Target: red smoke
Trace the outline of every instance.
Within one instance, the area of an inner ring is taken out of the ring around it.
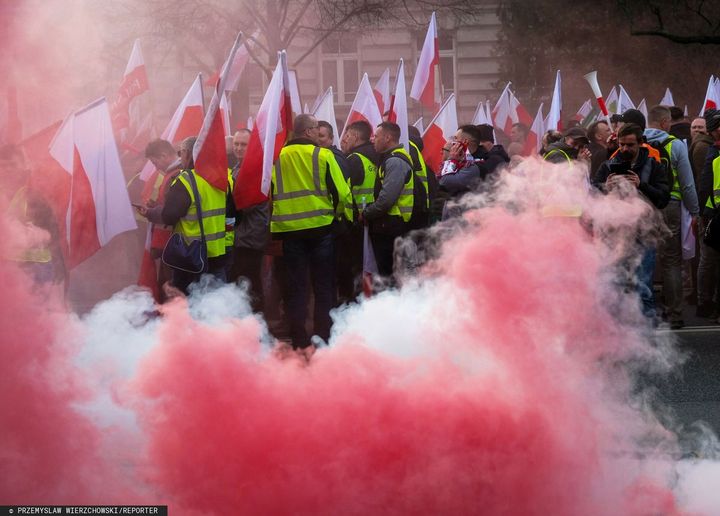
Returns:
[[[126,385],[116,385],[122,404],[135,412],[144,442],[119,434],[117,450],[100,445],[100,430],[72,406],[91,395],[82,388],[83,371],[73,365],[73,351],[51,343],[64,323],[59,315],[53,316],[8,267],[0,272],[6,286],[2,316],[4,334],[0,398],[7,423],[0,426],[2,449],[0,498],[11,503],[139,502],[139,495],[130,495],[118,479],[142,478],[134,490],[147,502],[168,503],[172,514],[409,514],[614,515],[681,514],[669,486],[670,462],[643,468],[633,454],[641,437],[673,443],[659,426],[630,406],[630,382],[621,363],[653,355],[640,330],[619,325],[609,314],[612,287],[604,271],[615,257],[573,219],[540,217],[535,209],[514,216],[498,206],[469,214],[469,227],[445,243],[443,253],[421,285],[408,285],[399,293],[386,293],[344,313],[331,346],[318,351],[308,363],[296,357],[279,358],[261,347],[261,324],[251,317],[213,324],[193,319],[183,301],[168,305],[157,330],[157,341]],[[625,209],[619,199],[582,200],[587,212]],[[630,295],[621,308],[637,312],[637,300]],[[539,180],[526,176],[527,189],[539,188]]]

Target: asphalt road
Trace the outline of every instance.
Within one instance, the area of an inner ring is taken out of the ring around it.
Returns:
[[[690,439],[698,433],[697,422],[704,422],[720,437],[720,325],[708,319],[698,319],[694,317],[694,307],[686,307],[686,328],[671,332],[677,340],[677,348],[686,358],[673,374],[654,378],[652,382],[657,389],[653,405],[662,413],[664,418],[669,417],[666,426],[677,432],[682,440],[686,438]]]

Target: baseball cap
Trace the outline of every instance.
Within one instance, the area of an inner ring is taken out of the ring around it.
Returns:
[[[570,137],[576,140],[584,140],[589,143],[589,139],[586,132],[583,128],[575,126],[565,131],[563,135],[565,137]]]

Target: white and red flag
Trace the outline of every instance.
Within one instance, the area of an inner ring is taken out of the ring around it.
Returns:
[[[373,90],[381,114],[384,115],[389,111],[391,102],[390,97],[390,69],[387,67],[378,80]]]
[[[144,61],[141,50],[139,39],[136,39],[117,94],[111,108],[111,115],[114,128],[118,131],[129,128],[130,120],[130,116],[129,112],[130,102],[136,97],[149,89],[147,75]]]
[[[472,125],[477,125],[484,124],[493,125],[492,120],[487,118],[487,114],[485,108],[485,102],[479,102],[472,120]]]
[[[233,195],[236,207],[241,210],[268,200],[272,177],[272,168],[292,126],[292,117],[287,72],[286,55],[284,51],[279,53],[279,59],[271,80],[255,119],[244,159],[239,170]],[[372,98],[373,104],[377,107]]]
[[[704,101],[701,109],[700,116],[704,115],[705,109],[717,109],[720,104],[720,88],[718,88],[718,81],[712,74],[709,79],[705,97]]]
[[[359,86],[357,93],[349,112],[343,131],[352,123],[356,121],[363,120],[369,123],[374,134],[375,129],[383,120],[376,100],[369,82],[367,74],[364,74]]]
[[[421,116],[413,125],[414,127],[418,129],[421,134],[424,133],[424,126],[423,117]]]
[[[545,130],[553,130],[562,131],[562,86],[560,70],[559,69],[556,73],[556,78],[553,93],[550,109],[545,124]]]
[[[512,118],[510,113],[511,109],[510,98],[510,89],[511,83],[508,82],[501,94],[496,104],[491,113],[492,124],[494,128],[502,131],[509,135],[513,123]]]
[[[532,124],[533,118],[526,109],[515,96],[513,92],[509,90],[510,108],[510,116],[513,123],[521,123],[527,127],[528,127]]]
[[[340,147],[340,136],[338,132],[333,100],[333,92],[332,87],[329,87],[321,97],[317,106],[311,114],[319,121],[325,121],[329,123],[333,130],[333,145],[338,148]]]
[[[533,148],[531,153],[538,153],[542,146],[542,138],[546,130],[544,125],[543,106],[542,102],[539,107],[535,118],[530,127],[530,130],[528,136],[528,142],[533,141]]]
[[[400,128],[400,138],[399,142],[404,146],[405,150],[409,152],[409,126],[407,108],[407,101],[405,85],[404,64],[402,57],[398,66],[391,110],[388,116],[388,121],[398,124]]]
[[[216,84],[212,99],[204,118],[202,127],[195,142],[193,149],[194,171],[215,188],[222,191],[226,191],[228,186],[228,166],[223,117],[223,111],[221,107],[222,100],[225,96],[225,87],[229,73],[229,67],[225,65]],[[232,63],[236,53],[241,43],[242,33],[240,33],[235,40],[226,63]]]
[[[69,116],[58,131],[50,145],[49,151],[52,158],[67,175],[66,180],[70,182],[70,195],[65,217],[65,235],[68,253],[68,268],[72,268],[87,259],[117,235],[137,228],[127,191],[112,127],[108,103],[102,98]]]
[[[203,123],[204,115],[204,105],[202,77],[199,73],[175,111],[170,121],[162,133],[160,138],[168,141],[173,144],[176,144],[188,137],[198,135]],[[140,179],[146,181],[151,177],[155,169],[150,161],[147,161],[140,174]]]
[[[423,157],[428,166],[437,173],[441,170],[442,160],[442,150],[451,140],[457,132],[458,126],[457,113],[455,95],[451,94],[441,107],[426,129],[423,135],[424,148],[422,152]]]
[[[225,91],[237,91],[240,79],[245,68],[250,58],[248,48],[252,48],[253,44],[252,41],[258,36],[257,31],[252,37],[244,40],[243,45],[238,48],[230,65],[228,65],[228,60],[226,60],[222,67],[210,77],[207,80],[205,84],[211,87],[215,86],[222,70],[228,67],[228,74],[225,86]]]
[[[410,97],[419,102],[428,109],[432,111],[436,111],[440,103],[439,90],[439,75],[438,71],[439,65],[439,49],[436,19],[435,13],[433,11],[420,56],[411,89]]]
[[[618,114],[618,108],[619,104],[618,100],[619,98],[616,86],[613,86],[610,91],[607,97],[606,102],[607,108],[609,113]]]
[[[671,91],[668,86],[665,91],[663,98],[661,99],[659,104],[665,106],[670,107],[675,106],[673,96]]]

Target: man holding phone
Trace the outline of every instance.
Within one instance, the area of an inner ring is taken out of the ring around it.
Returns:
[[[601,164],[592,182],[595,187],[606,193],[616,190],[623,191],[624,185],[631,185],[658,210],[662,210],[670,202],[670,188],[669,177],[664,165],[650,156],[647,148],[643,146],[643,131],[641,127],[631,122],[622,126],[618,133],[618,152],[610,159]],[[652,281],[654,273],[656,252],[653,243],[639,238],[638,242],[639,246],[640,262],[635,272],[637,287],[641,302],[643,314],[655,324],[657,320]]]

